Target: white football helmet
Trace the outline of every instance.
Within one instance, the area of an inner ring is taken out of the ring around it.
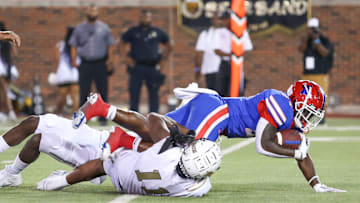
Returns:
[[[217,143],[209,140],[204,139],[200,139],[195,141],[187,147],[184,150],[181,156],[179,164],[181,170],[183,174],[187,177],[197,179],[201,179],[207,176],[209,176],[217,170],[219,169],[221,162],[222,158],[222,154],[220,148]]]

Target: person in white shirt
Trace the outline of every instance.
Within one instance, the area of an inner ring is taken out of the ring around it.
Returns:
[[[231,68],[232,45],[231,46],[232,34],[229,29],[230,25],[230,20],[229,15],[225,14],[221,18],[224,23],[223,27],[217,29],[216,33],[216,37],[214,42],[215,52],[217,55],[221,57],[220,69],[216,79],[217,87],[216,89],[220,95],[225,97],[230,95]],[[253,50],[253,45],[251,41],[250,37],[247,31],[245,31],[242,37],[244,37],[244,51],[249,51]],[[244,96],[244,72],[242,72],[240,96]]]
[[[195,60],[195,79],[198,83],[200,79],[200,73],[205,76],[206,87],[210,89],[216,90],[216,76],[219,70],[221,59],[215,52],[214,42],[216,37],[216,29],[218,28],[219,20],[217,15],[215,14],[211,20],[212,25],[208,29],[201,32],[197,40],[195,49],[196,53]]]

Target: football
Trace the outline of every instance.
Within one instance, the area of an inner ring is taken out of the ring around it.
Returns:
[[[284,148],[297,149],[299,146],[301,142],[301,134],[299,131],[292,129],[286,129],[276,133],[275,140],[275,142],[284,147]]]

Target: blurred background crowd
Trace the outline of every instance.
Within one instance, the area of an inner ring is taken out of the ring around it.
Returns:
[[[213,9],[209,19],[209,24],[196,33],[181,25],[181,5],[203,2],[199,0],[168,1],[164,0],[130,1],[76,1],[60,0],[8,1],[0,0],[0,30],[14,30],[22,37],[22,46],[17,48],[8,42],[0,42],[0,122],[12,121],[24,114],[40,114],[46,112],[69,115],[86,101],[89,92],[99,92],[105,101],[140,112],[159,112],[164,113],[174,108],[176,101],[172,95],[172,88],[179,86],[185,87],[192,82],[198,82],[200,87],[205,87],[216,90],[223,96],[229,96],[231,57],[231,32],[229,27],[230,13],[220,9]],[[331,1],[313,0],[309,6],[307,22],[289,34],[277,31],[254,35],[250,28],[243,34],[245,57],[239,96],[250,96],[264,89],[272,88],[286,91],[289,84],[299,79],[310,79],[318,82],[325,90],[329,96],[328,109],[342,108],[337,114],[346,113],[346,108],[360,105],[360,60],[357,56],[360,52],[359,32],[360,28],[360,1]],[[100,120],[101,124],[106,124],[105,120]],[[213,1],[219,3],[224,1]]]

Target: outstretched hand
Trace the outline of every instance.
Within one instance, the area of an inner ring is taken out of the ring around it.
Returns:
[[[326,186],[327,185],[319,183],[313,186],[313,190],[316,192],[322,193],[329,192],[348,192],[345,190],[339,189]]]

